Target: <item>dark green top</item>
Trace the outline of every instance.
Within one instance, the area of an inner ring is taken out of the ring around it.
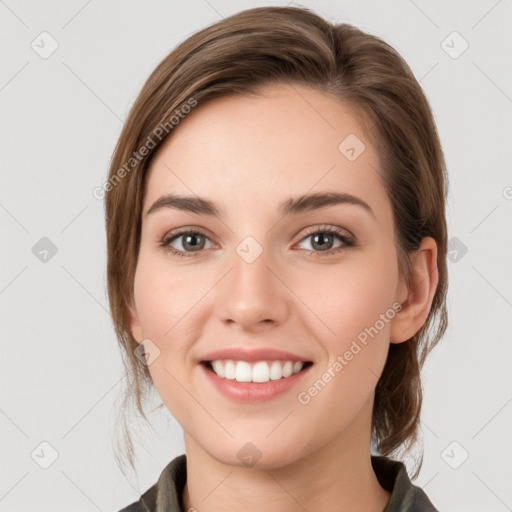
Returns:
[[[403,463],[383,456],[377,456],[371,455],[371,462],[381,486],[391,493],[390,501],[383,512],[438,512],[422,489],[412,484]],[[124,508],[120,512],[185,512],[181,499],[182,494],[186,481],[186,455],[182,454],[171,461],[163,470],[157,482],[142,495],[139,500]]]

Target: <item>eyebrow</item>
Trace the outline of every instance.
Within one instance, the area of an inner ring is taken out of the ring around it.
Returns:
[[[291,215],[296,215],[318,209],[335,205],[342,204],[354,205],[361,207],[370,214],[376,220],[375,214],[370,205],[358,197],[348,193],[336,192],[318,192],[304,195],[288,199],[279,205],[278,212],[284,216]],[[145,215],[148,215],[163,208],[167,208],[220,218],[222,215],[221,211],[215,203],[207,199],[196,196],[186,196],[174,194],[166,194],[153,203]]]

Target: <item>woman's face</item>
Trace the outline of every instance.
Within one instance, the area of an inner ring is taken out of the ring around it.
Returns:
[[[150,354],[149,371],[161,398],[185,431],[185,440],[222,463],[278,467],[339,443],[349,446],[369,441],[373,393],[386,359],[395,315],[407,293],[399,281],[391,206],[381,179],[379,159],[353,112],[337,99],[303,86],[267,85],[262,96],[228,97],[197,107],[183,119],[155,157],[149,171],[143,209],[141,241],[134,286],[133,334]],[[322,194],[348,194],[358,202],[324,201]],[[162,196],[170,195],[190,198],[161,205],[151,208]],[[212,361],[219,375],[214,374],[205,361]],[[297,200],[316,193],[317,199]],[[233,348],[233,353],[211,354]]]

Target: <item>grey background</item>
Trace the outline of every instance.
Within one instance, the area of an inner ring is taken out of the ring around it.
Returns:
[[[132,502],[154,482],[170,459],[184,451],[181,428],[167,413],[154,413],[151,417],[156,433],[140,431],[139,478],[125,479],[115,464],[112,448],[116,407],[123,382],[119,352],[111,324],[105,287],[105,239],[102,202],[94,198],[91,191],[105,180],[109,161],[126,114],[148,74],[175,45],[203,26],[246,8],[287,2],[195,0],[189,2],[98,0],[47,2],[0,0],[0,99],[1,189],[0,313],[1,317],[0,511],[115,511]],[[427,362],[424,374],[423,444],[426,455],[418,483],[441,511],[512,511],[511,429],[512,419],[511,357],[512,353],[512,249],[511,232],[512,204],[511,139],[512,75],[510,60],[512,45],[512,1],[401,1],[302,1],[332,21],[345,21],[384,38],[402,54],[421,83],[434,111],[449,168],[450,190],[448,213],[450,240],[450,325],[446,336]],[[48,52],[52,37],[59,47],[45,59],[32,46]],[[40,466],[52,462],[52,449],[59,456],[46,470]],[[470,47],[459,55],[466,40]]]

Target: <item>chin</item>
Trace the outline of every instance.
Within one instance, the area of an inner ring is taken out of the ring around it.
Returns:
[[[273,444],[267,441],[255,442],[247,441],[239,442],[231,440],[223,445],[217,445],[210,447],[213,449],[204,448],[207,453],[214,459],[220,463],[238,468],[242,468],[268,470],[280,468],[295,462],[298,458],[297,444],[290,441],[290,445],[281,443],[279,449],[276,449]]]

